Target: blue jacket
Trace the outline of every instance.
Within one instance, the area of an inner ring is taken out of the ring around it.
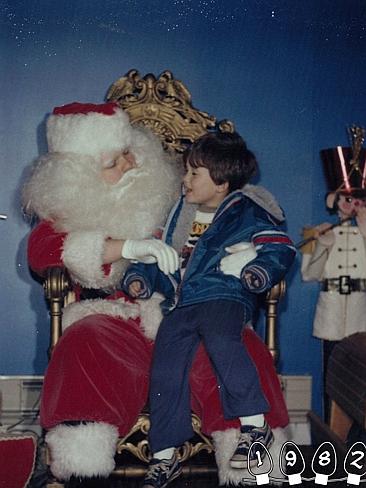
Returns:
[[[260,200],[251,198],[241,190],[229,194],[217,209],[212,223],[196,243],[188,262],[183,278],[181,279],[179,270],[173,275],[167,276],[160,271],[156,264],[145,264],[139,263],[129,266],[121,285],[126,292],[130,283],[139,279],[143,285],[143,293],[139,298],[149,298],[155,290],[161,293],[167,298],[162,304],[163,313],[167,313],[174,308],[217,299],[226,299],[241,302],[252,312],[256,305],[258,295],[278,283],[285,275],[292,263],[296,252],[292,242],[278,225],[285,219],[277,214],[277,218],[262,206]],[[163,239],[167,244],[172,245],[179,253],[189,235],[181,229],[189,230],[194,217],[197,205],[185,204],[183,195],[171,211],[164,230]],[[241,280],[232,275],[225,275],[219,268],[221,259],[227,255],[226,247],[244,241],[250,241],[254,244],[257,254],[256,258],[248,263],[241,271]],[[256,284],[247,282],[244,278],[244,273],[250,272],[256,279]]]

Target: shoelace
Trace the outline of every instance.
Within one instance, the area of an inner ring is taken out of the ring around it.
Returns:
[[[249,447],[253,440],[251,434],[250,434],[246,432],[245,433],[241,433],[240,436],[238,444],[238,448],[249,448]]]
[[[155,465],[151,466],[150,465],[149,471],[147,474],[147,479],[157,480],[160,474],[163,474],[169,471],[170,466],[163,461]]]

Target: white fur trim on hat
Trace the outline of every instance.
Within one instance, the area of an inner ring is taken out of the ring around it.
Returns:
[[[122,259],[116,262],[111,265],[111,272],[107,275],[105,274],[102,266],[105,241],[105,236],[103,232],[93,231],[75,231],[68,234],[64,242],[62,258],[74,281],[85,287],[92,288],[105,288],[113,286],[117,284],[121,281],[123,273],[129,262]]]
[[[95,299],[83,300],[80,302],[75,302],[65,307],[63,311],[63,316],[62,325],[63,331],[75,322],[87,316],[98,314],[103,314],[116,317],[119,317],[125,320],[131,319],[135,319],[139,316],[140,310],[139,305],[128,302],[123,298],[120,298],[115,300]]]
[[[59,152],[64,153],[68,152],[98,156],[102,153],[126,149],[131,143],[131,137],[133,132],[127,115],[121,108],[116,108],[114,115],[109,115],[95,112],[91,112],[84,114],[75,113],[69,114],[53,114],[48,118],[47,125],[47,137],[49,152]]]
[[[211,434],[214,442],[216,462],[218,467],[219,484],[222,485],[230,484],[238,486],[248,485],[257,485],[255,477],[250,474],[247,469],[235,469],[230,466],[230,460],[237,446],[239,435],[239,429],[230,429],[223,431],[216,431]],[[269,451],[273,461],[273,468],[269,475],[271,484],[281,484],[284,477],[279,468],[280,452],[283,444],[289,440],[284,429],[280,428],[273,429],[274,443],[270,446]],[[270,463],[267,457],[263,461],[263,467],[261,467],[261,472],[265,472],[270,470]]]
[[[87,422],[89,423],[72,426],[66,425],[59,425],[49,431],[46,436],[46,440],[51,452],[51,471],[59,480],[68,480],[71,476],[90,477],[95,476],[108,477],[115,467],[115,462],[114,460],[116,445],[118,438],[118,430],[116,426],[101,422]]]

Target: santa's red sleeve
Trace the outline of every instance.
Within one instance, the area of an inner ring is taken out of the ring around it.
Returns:
[[[51,222],[47,221],[42,221],[33,230],[30,235],[28,242],[28,262],[31,269],[40,276],[44,276],[46,270],[50,267],[63,265],[62,255],[64,242],[67,234],[56,232],[54,229]]]
[[[51,221],[42,221],[31,233],[28,244],[28,258],[31,269],[40,276],[44,276],[47,268],[55,266],[65,266],[68,270],[73,282],[88,288],[103,288],[113,286],[121,280],[124,263],[120,261],[112,264],[103,264],[104,248],[106,236],[100,231],[76,231],[65,233],[56,231]]]

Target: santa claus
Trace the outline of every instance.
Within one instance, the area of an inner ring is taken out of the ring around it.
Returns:
[[[24,189],[24,206],[27,212],[38,217],[39,222],[30,235],[28,253],[30,267],[42,277],[51,266],[65,266],[71,277],[77,301],[64,309],[63,334],[55,348],[45,375],[41,407],[41,424],[47,431],[46,440],[51,453],[51,471],[58,479],[108,477],[115,465],[114,458],[117,439],[129,432],[146,403],[153,342],[160,319],[159,297],[144,301],[134,301],[123,294],[118,288],[129,260],[156,262],[166,274],[176,267],[176,255],[171,249],[153,236],[164,220],[179,191],[178,165],[163,150],[160,142],[146,129],[131,126],[127,115],[114,103],[98,105],[75,103],[54,109],[47,122],[48,153],[37,160],[31,177]],[[239,431],[237,421],[225,421],[222,414],[216,380],[205,351],[200,347],[191,372],[192,409],[201,417],[203,431],[213,436],[221,482],[242,481],[243,471],[229,469],[229,459],[235,449]],[[283,427],[288,423],[288,416],[271,356],[261,341],[248,327],[244,333],[244,340],[259,372],[263,389],[271,406],[267,419],[272,428]],[[277,219],[283,214],[270,197],[271,210]],[[263,204],[267,194],[262,192],[258,197]]]

